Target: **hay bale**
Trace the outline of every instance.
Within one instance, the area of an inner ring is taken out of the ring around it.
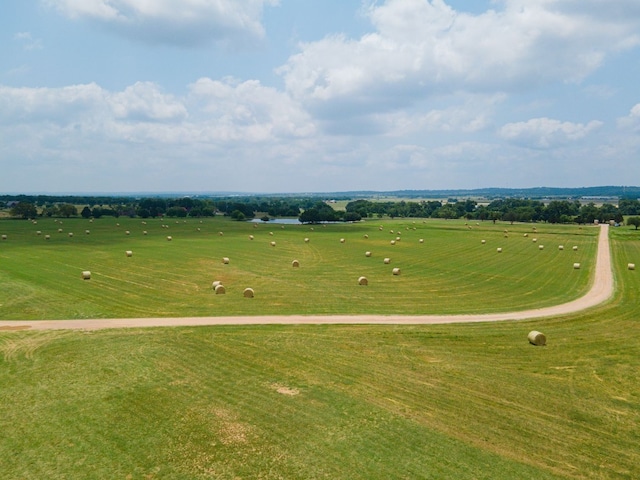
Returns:
[[[216,295],[219,295],[227,293],[225,287],[221,284],[219,284],[215,286],[214,290]]]
[[[58,233],[62,233],[63,231],[63,229],[59,228],[58,231]]]
[[[390,243],[391,245],[395,245],[396,243],[396,241],[395,240],[391,240]]]
[[[370,251],[366,251],[365,253],[365,257],[371,257],[371,253]]]
[[[297,268],[300,266],[299,261],[297,260],[293,260],[292,263],[292,267]]]
[[[133,253],[132,251],[128,250],[125,253],[127,258],[128,257],[132,257]]]
[[[37,235],[39,236],[43,233],[41,231],[37,231],[36,234]]]
[[[91,272],[89,271],[83,271],[81,275],[82,279],[85,280],[90,280],[91,278]]]
[[[358,285],[362,285],[364,286],[368,285],[368,279],[366,277],[362,276],[358,278]]]
[[[219,234],[219,236],[223,236],[224,235],[222,231],[220,231]]]
[[[558,248],[560,251],[564,250],[564,246],[563,245],[559,245]]]
[[[581,265],[580,263],[574,263],[573,266],[574,269],[580,269]]]
[[[167,241],[172,241],[172,237],[171,236],[167,236]]]
[[[90,230],[85,230],[85,234],[88,235],[90,234]]]
[[[498,253],[502,253],[502,248],[498,247],[497,250]]]
[[[223,257],[222,259],[222,263],[224,264],[228,264],[230,263],[230,259],[227,257]]]
[[[400,272],[400,268],[396,267],[397,268],[393,268],[392,273],[392,274],[398,276],[396,275],[400,275],[401,271]]]
[[[627,267],[629,271],[630,270],[635,270],[635,264],[633,263],[628,263]]]
[[[145,231],[143,231],[143,235],[148,235],[148,233],[145,229]]]
[[[484,240],[481,240],[481,244],[486,244],[486,240],[482,239]]]
[[[309,243],[310,239],[307,237],[305,237],[304,240],[305,243]]]
[[[544,249],[544,245],[539,245],[539,250],[543,250]]]
[[[254,296],[255,294],[253,289],[251,288],[245,288],[243,292],[243,296],[246,298],[254,298]]]
[[[537,241],[537,238],[533,238],[532,241],[534,243],[538,242]]]
[[[365,234],[363,237],[363,238],[368,239],[369,238],[368,234]]]
[[[384,258],[383,263],[386,264],[390,264],[390,260],[391,262],[390,258]]]
[[[49,240],[50,238],[50,234],[49,236],[48,234],[44,236],[45,240]]]
[[[524,237],[528,237],[528,233],[524,233]]]
[[[249,239],[252,240],[254,240],[254,236],[253,235],[249,235]]]
[[[577,251],[578,250],[578,246],[573,246],[572,249],[573,247],[573,251]]]
[[[345,243],[345,239],[343,238],[341,238],[340,241],[340,243]]]
[[[216,287],[223,284],[222,283],[221,281],[215,281],[213,282],[212,283],[212,289],[216,290],[215,289]]]
[[[125,231],[125,235],[128,235],[126,236],[130,235],[130,231],[126,230],[128,231]]]
[[[419,243],[422,244],[424,243],[424,239],[420,238],[422,239],[419,239]]]
[[[276,243],[277,242],[274,241],[270,242],[270,245],[273,247],[277,246],[276,245]]]
[[[1,238],[3,239],[1,240],[7,240],[7,238],[8,238],[6,234],[3,234]]]
[[[273,232],[269,232],[269,235],[272,236],[274,235]]]
[[[68,235],[69,237],[73,237],[73,233],[71,232],[69,232]]]
[[[529,332],[528,336],[528,340],[532,345],[539,346],[545,346],[546,344],[546,337],[543,333],[534,330],[534,331]]]

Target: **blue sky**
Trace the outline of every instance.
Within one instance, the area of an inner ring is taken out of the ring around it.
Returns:
[[[558,187],[640,184],[640,7],[638,0],[321,0],[4,0],[0,5],[0,193],[216,192],[229,191],[270,193],[363,190]]]

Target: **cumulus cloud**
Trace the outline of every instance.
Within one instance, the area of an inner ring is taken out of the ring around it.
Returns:
[[[278,0],[105,0],[43,0],[44,3],[56,9],[68,17],[89,19],[101,23],[130,37],[152,43],[172,44],[184,46],[200,45],[211,41],[226,44],[248,43],[263,38],[265,33],[261,20],[264,6],[277,6]]]
[[[630,9],[615,8],[602,15],[603,1],[546,0],[534,2],[522,0],[503,0],[495,3],[498,8],[477,15],[455,11],[442,0],[388,0],[381,4],[372,3],[366,11],[374,30],[356,40],[342,35],[332,35],[315,42],[301,44],[299,53],[292,56],[279,70],[290,93],[320,115],[331,115],[338,109],[348,110],[354,115],[377,111],[389,111],[421,100],[459,92],[484,93],[526,91],[551,82],[578,82],[596,70],[610,53],[639,45],[640,14],[635,2],[623,1]]]
[[[555,119],[545,118],[536,118],[525,122],[510,123],[503,126],[499,132],[500,136],[512,143],[530,148],[547,149],[561,146],[584,138],[592,132],[602,126],[602,122],[598,121],[592,121],[587,124],[564,122]]]
[[[618,119],[618,127],[625,130],[640,131],[640,103],[633,106],[627,116],[622,118]]]
[[[34,38],[30,32],[19,32],[14,35],[14,40],[20,42],[22,45],[24,50],[39,50],[43,48],[42,42],[40,39]]]

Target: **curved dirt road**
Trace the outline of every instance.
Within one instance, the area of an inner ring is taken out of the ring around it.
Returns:
[[[99,319],[36,321],[0,321],[0,330],[36,330],[75,329],[92,330],[112,328],[187,326],[226,325],[291,324],[435,324],[519,320],[562,315],[587,309],[607,301],[614,294],[614,285],[607,224],[600,227],[595,273],[591,288],[583,297],[564,304],[538,309],[505,313],[456,315],[421,315],[417,316],[391,315],[334,315],[328,316],[312,315],[270,316],[205,317],[155,318]]]

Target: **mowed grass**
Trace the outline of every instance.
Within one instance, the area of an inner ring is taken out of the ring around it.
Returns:
[[[431,314],[480,313],[520,310],[556,304],[577,298],[587,291],[595,260],[597,229],[590,227],[538,225],[535,233],[531,225],[494,225],[490,222],[466,225],[464,221],[372,220],[356,224],[300,225],[254,224],[219,218],[201,220],[153,220],[101,218],[91,223],[83,219],[62,220],[40,219],[36,225],[26,221],[1,221],[0,230],[8,239],[0,242],[0,319],[38,319],[307,314]],[[210,285],[217,279],[225,285],[227,295],[215,295]],[[241,294],[249,286],[256,291],[255,299],[247,300]],[[88,281],[81,280],[81,271],[90,270],[93,277]],[[369,286],[358,286],[358,277],[367,276]],[[292,260],[300,261],[300,268],[292,268]],[[573,270],[573,262],[581,263],[581,270]],[[400,268],[401,275],[392,275],[392,268]],[[222,263],[223,256],[230,259],[228,266]],[[126,250],[134,251],[132,257],[125,257]],[[383,264],[383,258],[390,258],[391,264]]]
[[[627,263],[640,263],[640,237],[631,230],[616,229],[611,231],[618,293],[611,302],[584,313],[525,322],[420,326],[240,326],[92,331],[0,331],[0,477],[28,479],[101,478],[162,479],[418,479],[634,479],[640,477],[640,385],[637,378],[640,371],[640,280],[636,271],[626,270]],[[534,328],[547,334],[547,347],[528,345],[527,333]]]

